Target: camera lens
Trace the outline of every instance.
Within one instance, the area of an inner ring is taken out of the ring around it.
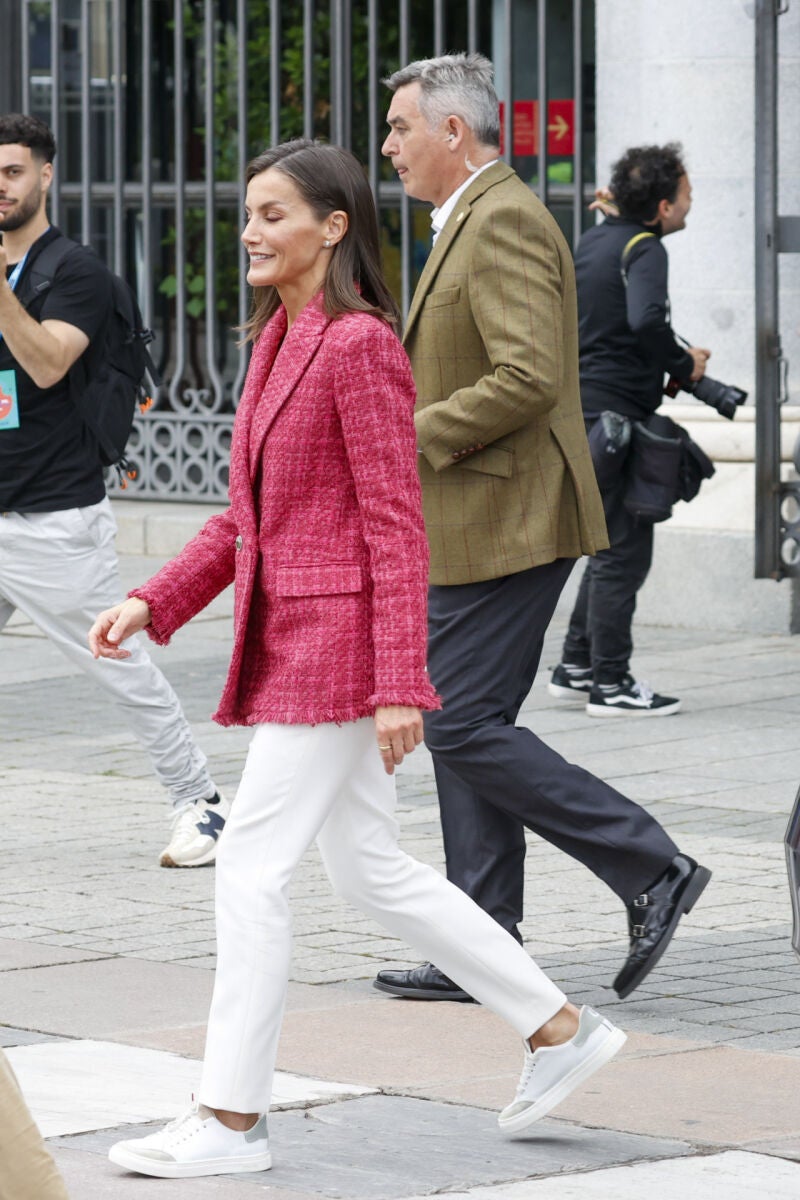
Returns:
[[[714,408],[724,417],[728,419],[734,419],[737,407],[745,401],[748,393],[734,386],[726,384],[704,375],[700,380],[693,384],[691,391],[697,398]]]

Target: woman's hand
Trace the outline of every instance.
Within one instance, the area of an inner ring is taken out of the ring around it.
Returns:
[[[393,774],[395,766],[402,762],[406,754],[410,753],[423,741],[423,727],[422,714],[418,708],[409,706],[392,705],[378,707],[374,715],[378,748],[387,774]]]
[[[149,605],[139,598],[132,597],[98,615],[87,637],[94,658],[124,659],[130,656],[130,651],[121,648],[120,643],[129,637],[145,628],[150,623],[151,617]]]

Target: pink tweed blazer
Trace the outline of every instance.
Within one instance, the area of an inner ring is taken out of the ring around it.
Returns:
[[[210,518],[197,536],[143,587],[131,593],[148,601],[153,619],[147,633],[161,644],[235,580],[232,660],[215,719],[222,724],[345,722],[373,714],[377,705],[397,703],[432,709],[440,705],[426,672],[426,604],[428,552],[422,517],[413,420],[414,387],[408,361],[394,333],[382,320],[360,313],[329,319],[316,297],[287,331],[287,315],[281,306],[256,341],[232,436],[228,511]]]

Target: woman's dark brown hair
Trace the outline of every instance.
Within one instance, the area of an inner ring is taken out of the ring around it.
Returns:
[[[290,178],[305,201],[321,221],[335,210],[343,210],[348,216],[348,228],[343,238],[334,246],[324,284],[324,307],[330,317],[357,311],[372,313],[398,328],[400,319],[399,310],[382,276],[378,226],[374,200],[361,164],[350,152],[340,147],[306,139],[296,139],[278,145],[257,156],[249,163],[246,174],[247,183],[267,169],[275,168]],[[243,327],[246,341],[254,340],[281,303],[275,286],[254,287],[250,319]]]

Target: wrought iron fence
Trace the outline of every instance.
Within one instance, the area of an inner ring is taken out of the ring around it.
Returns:
[[[5,96],[16,81],[20,107],[43,117],[55,131],[58,147],[51,217],[66,233],[92,245],[135,284],[146,321],[157,331],[156,353],[164,382],[150,412],[136,421],[129,450],[139,475],[126,491],[129,496],[219,501],[226,496],[230,433],[248,362],[235,331],[249,311],[244,258],[239,242],[245,165],[263,146],[294,136],[318,136],[350,147],[362,158],[379,205],[385,268],[405,310],[429,245],[428,208],[409,201],[379,153],[388,98],[380,79],[406,61],[455,49],[481,50],[493,59],[503,107],[504,155],[550,207],[573,242],[587,223],[584,191],[592,191],[594,175],[594,1],[588,0],[368,0],[17,0],[19,26],[0,49]]]
[[[756,343],[756,448],[755,577],[800,577],[800,483],[797,478],[781,479],[781,407],[788,399],[788,361],[783,354],[780,331],[779,281],[781,254],[800,253],[800,215],[779,216],[778,203],[779,158],[778,153],[778,90],[780,17],[788,11],[788,0],[756,0],[755,113],[755,299]],[[795,449],[795,467],[800,472],[800,442]]]

